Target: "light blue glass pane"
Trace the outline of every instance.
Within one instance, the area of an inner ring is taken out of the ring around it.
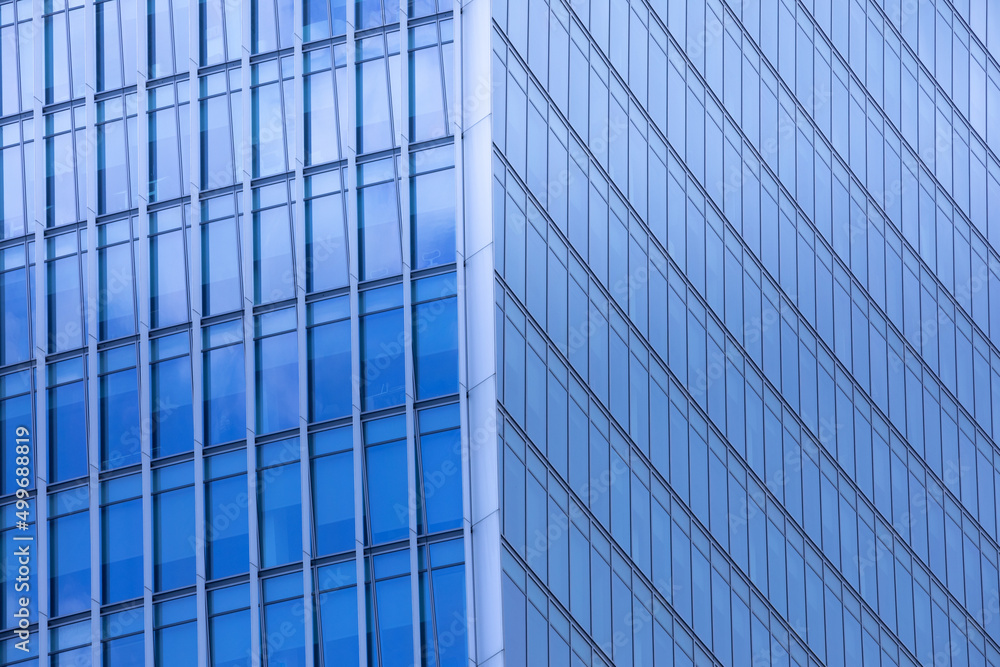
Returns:
[[[455,173],[452,168],[413,177],[411,183],[412,262],[415,270],[454,262],[456,249],[455,230]]]
[[[4,319],[3,329],[0,333],[0,364],[5,365],[18,363],[30,357],[29,319],[30,313],[25,270],[13,270],[0,275],[0,311]]]
[[[434,611],[437,624],[437,654],[441,667],[460,667],[468,664],[467,647],[465,615],[466,580],[464,565],[433,571]]]
[[[157,667],[170,667],[174,665],[193,664],[197,663],[197,623],[190,622],[161,629],[154,632],[154,655]]]
[[[380,653],[382,667],[406,667],[413,664],[412,618],[411,609],[410,579],[405,576],[375,583],[376,607],[378,630],[378,646]]]
[[[145,660],[143,634],[139,633],[131,636],[113,640],[104,643],[104,659],[103,666],[108,667],[128,667],[142,663]]]
[[[298,398],[298,357],[295,331],[259,340],[256,344],[257,418],[257,428],[259,433],[268,433],[298,426],[299,403]]]
[[[256,303],[266,303],[292,297],[294,293],[292,243],[288,208],[284,205],[263,211],[255,215],[254,237],[254,251],[255,299]]]
[[[150,313],[154,328],[186,321],[189,317],[187,294],[187,276],[185,268],[185,245],[181,231],[157,235],[150,240]]]
[[[305,650],[305,631],[302,612],[302,597],[265,605],[264,616],[265,638],[280,637],[280,641],[266,641],[267,656],[267,664],[284,667],[304,667],[306,661]],[[301,574],[296,576],[301,582]]]
[[[321,638],[323,654],[327,663],[341,661],[345,664],[359,664],[358,625],[357,613],[358,609],[356,588],[353,586],[343,589],[322,594],[319,598],[319,609],[321,620]]]
[[[251,667],[250,636],[250,614],[247,610],[218,616],[210,620],[209,624],[210,644],[210,656],[213,667]]]
[[[311,200],[306,203],[307,235],[308,287],[309,291],[319,291],[333,289],[347,284],[348,278],[347,239],[342,194],[335,194]]]
[[[122,244],[100,251],[98,285],[100,293],[103,297],[100,301],[101,309],[99,326],[101,338],[105,340],[135,334],[135,309],[131,244]]]
[[[228,219],[205,224],[202,229],[202,286],[203,306],[206,315],[213,315],[241,308],[240,267],[238,232],[235,219]]]
[[[361,252],[360,259],[363,279],[376,279],[400,274],[402,270],[401,256],[399,208],[395,181],[362,188],[358,194],[358,212]]]

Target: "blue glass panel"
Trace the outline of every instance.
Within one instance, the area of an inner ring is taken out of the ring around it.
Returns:
[[[142,552],[142,499],[135,499],[106,507],[101,509],[102,533],[102,577],[103,603],[109,604],[142,596],[143,579]]]
[[[365,316],[361,321],[362,335],[361,343],[362,365],[362,387],[363,409],[368,410],[383,408],[404,403],[404,389],[403,314],[401,308],[379,313]]]
[[[426,516],[426,531],[433,532],[461,527],[462,507],[461,439],[458,429],[420,436],[420,448],[422,475],[422,499]]]
[[[239,475],[232,477],[213,481],[207,485],[205,501],[206,513],[206,534],[207,546],[206,567],[208,577],[213,579],[246,572],[249,566],[249,545],[247,507],[247,481],[245,475]]]
[[[344,320],[339,322],[313,327],[309,332],[309,375],[310,421],[322,421],[350,415],[352,406],[352,365],[350,343],[350,320]]]
[[[235,345],[206,352],[204,372],[205,424],[207,444],[215,444],[245,438],[246,434],[246,415],[245,374],[239,370],[244,368],[244,358],[242,345]]]
[[[50,613],[54,617],[71,614],[89,609],[91,596],[89,559],[79,557],[81,553],[89,553],[90,535],[88,514],[84,512],[51,520],[49,524],[50,537],[49,558]]]
[[[301,560],[302,556],[301,515],[301,506],[299,464],[295,463],[262,470],[258,473],[258,494],[260,522],[260,553],[263,567],[270,567]]]
[[[258,340],[256,344],[257,419],[257,433],[267,433],[296,427],[298,423],[298,366],[297,337],[295,331]]]
[[[349,587],[324,593],[319,596],[319,610],[321,621],[321,644],[326,663],[340,661],[347,665],[359,664],[358,623],[358,605],[356,587]]]
[[[153,505],[154,545],[154,586],[157,591],[169,590],[195,584],[195,545],[194,524],[195,512],[193,487],[187,487],[161,493],[154,496]]]
[[[408,534],[409,510],[407,498],[406,447],[405,440],[366,447],[366,491],[369,521],[369,535],[371,544],[377,544],[403,538]]]
[[[313,461],[313,497],[316,543],[316,554],[321,555],[345,551],[353,549],[355,544],[353,455],[351,451],[317,458]]]

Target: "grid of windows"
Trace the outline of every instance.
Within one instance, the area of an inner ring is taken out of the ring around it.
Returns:
[[[399,5],[298,0],[45,0],[0,0],[0,221],[0,415],[3,456],[14,451],[13,427],[30,426],[35,443],[30,529],[44,552],[32,577],[48,582],[31,609],[32,653],[23,657],[13,645],[16,564],[8,547],[0,557],[0,663],[12,664],[195,665],[409,665],[467,664],[465,557],[470,530],[464,511],[460,413],[459,262],[457,221],[456,54],[451,2],[400,11]],[[9,548],[17,529],[14,458],[0,461],[0,534]]]
[[[496,376],[502,484],[504,649],[516,664],[671,664],[933,664],[996,664],[999,660],[997,503],[1000,473],[994,422],[1000,377],[995,336],[1000,280],[994,228],[1000,197],[994,134],[988,111],[998,72],[988,24],[970,29],[969,16],[986,19],[985,2],[786,2],[510,1],[492,4],[492,105]]]

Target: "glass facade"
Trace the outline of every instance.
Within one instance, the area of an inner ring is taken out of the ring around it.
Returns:
[[[989,0],[413,0],[0,0],[0,665],[378,667],[759,665],[1000,665],[1000,9]],[[33,542],[27,650],[20,650],[17,544]],[[31,456],[24,466],[17,428],[31,430]]]

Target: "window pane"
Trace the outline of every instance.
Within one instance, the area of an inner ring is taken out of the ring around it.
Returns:
[[[89,553],[90,535],[88,513],[83,512],[50,520],[50,544],[49,551],[51,616],[56,617],[90,609],[90,558],[80,558],[80,553]],[[84,494],[83,502],[87,502]]]
[[[244,368],[243,345],[234,345],[205,352],[204,374],[205,418],[206,438],[210,445],[246,438],[246,413],[245,374],[238,370]]]
[[[365,316],[361,321],[362,331],[361,349],[362,359],[362,380],[363,408],[367,410],[378,409],[404,403],[404,354],[402,345],[403,331],[403,316],[401,308],[388,311]]]
[[[110,469],[134,464],[140,462],[141,432],[139,425],[139,405],[137,372],[135,368],[102,376],[100,383],[100,429],[102,469]]]
[[[366,280],[386,277],[400,274],[402,270],[401,261],[400,226],[399,209],[397,199],[396,183],[393,181],[360,189],[358,195],[358,213],[360,237],[362,278]]]
[[[156,494],[153,499],[154,541],[154,585],[156,591],[169,590],[195,584],[194,487],[187,487]]]
[[[142,596],[143,580],[142,559],[142,503],[141,498],[124,502],[118,503],[102,509],[102,572],[103,602],[109,604]]]
[[[404,538],[408,533],[409,512],[407,498],[406,445],[403,440],[395,442],[366,447],[366,488],[371,544],[378,544]]]
[[[319,595],[319,609],[322,621],[321,637],[323,654],[325,658],[325,664],[341,662],[345,665],[354,665],[360,663],[358,641],[358,605],[356,587],[351,587],[325,593]]]
[[[297,463],[261,470],[258,475],[260,527],[260,548],[262,567],[270,567],[301,560],[302,556],[300,486],[299,467]],[[296,455],[298,444],[296,439],[295,443]]]
[[[426,519],[426,531],[433,532],[461,527],[462,509],[461,440],[459,429],[447,431],[420,436],[420,446],[422,477],[422,497]]]
[[[351,326],[349,319],[338,322],[316,326],[309,330],[309,375],[310,421],[322,421],[350,415],[352,407],[352,367],[350,337]]]
[[[186,250],[182,234],[180,231],[157,235],[150,239],[150,313],[153,327],[160,327],[186,321],[189,317],[187,294],[187,277],[185,267]]]
[[[257,431],[262,434],[293,428],[298,425],[299,404],[298,399],[298,371],[297,335],[295,331],[262,339],[256,342],[257,414]]]
[[[213,481],[207,485],[205,502],[206,510],[206,533],[208,546],[206,563],[208,578],[214,579],[247,572],[249,560],[249,548],[247,510],[247,486],[245,474],[232,477]]]
[[[236,220],[231,218],[204,224],[202,228],[202,289],[203,307],[206,315],[213,315],[239,309],[242,304],[240,284],[240,250]]]
[[[414,349],[414,361],[418,399],[424,399],[458,392],[458,365],[457,298],[447,298],[418,305],[413,307]]]
[[[154,457],[167,456],[192,450],[193,445],[192,381],[191,374],[190,357],[184,356],[151,365],[151,390],[152,448]]]
[[[355,544],[353,455],[350,450],[342,453],[316,458],[313,462],[313,498],[317,556],[352,550]]]
[[[48,398],[49,424],[49,482],[54,483],[86,475],[88,470],[85,388],[83,381],[50,389]],[[8,424],[16,423],[8,420]]]
[[[446,169],[436,172],[415,176],[411,180],[411,199],[412,259],[414,269],[420,269],[454,262],[456,249],[455,230],[455,169]]]

